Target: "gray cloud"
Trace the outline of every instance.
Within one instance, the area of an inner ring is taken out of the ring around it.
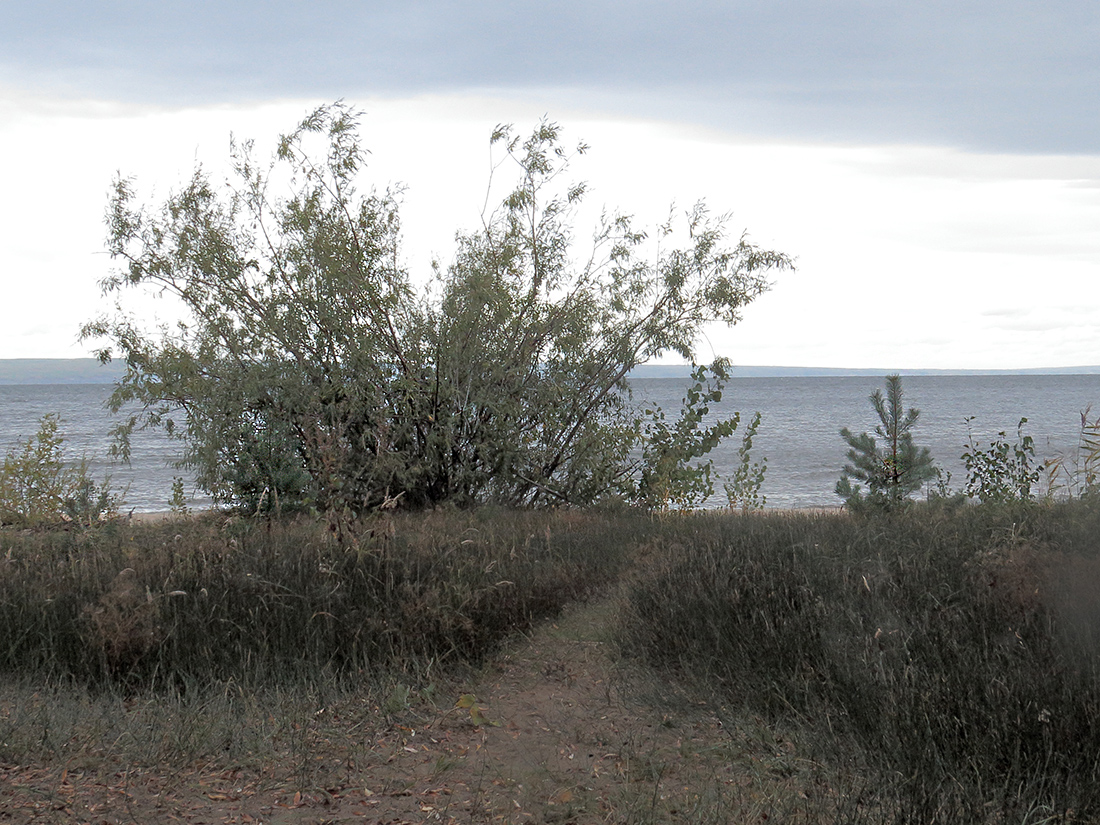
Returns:
[[[982,311],[979,314],[983,317],[1023,318],[1027,317],[1032,310],[1024,308],[1014,308],[1004,307],[1002,308],[995,308]]]
[[[0,79],[55,91],[167,104],[233,102],[292,96],[326,97],[490,89],[510,95],[544,94],[561,101],[610,107],[624,113],[673,118],[773,135],[858,141],[930,141],[989,151],[1093,153],[1100,150],[1100,108],[1094,105],[1100,82],[1100,7],[1091,1],[971,0],[914,3],[861,0],[738,0],[695,2],[677,8],[665,1],[564,0],[551,4],[425,0],[398,3],[280,0],[273,2],[98,2],[45,0],[31,4],[6,3],[0,13]]]

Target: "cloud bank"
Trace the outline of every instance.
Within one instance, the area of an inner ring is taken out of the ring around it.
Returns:
[[[979,151],[1094,153],[1100,133],[1100,108],[1094,105],[1100,82],[1100,6],[1087,0],[1039,3],[1016,0],[873,2],[866,0],[710,0],[677,6],[653,0],[564,0],[551,4],[427,0],[387,3],[342,0],[254,2],[97,2],[47,0],[32,4],[7,3],[0,12],[0,77],[17,86],[33,85],[55,92],[158,104],[240,103],[279,97],[392,96],[477,90],[521,96],[534,92],[635,115],[672,119],[795,139],[946,144]]]

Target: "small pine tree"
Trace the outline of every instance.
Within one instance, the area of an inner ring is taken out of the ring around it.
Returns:
[[[878,389],[869,397],[881,423],[874,430],[883,441],[881,448],[874,438],[865,433],[855,435],[845,427],[839,432],[849,446],[847,461],[835,491],[851,510],[867,505],[889,509],[899,506],[937,474],[929,448],[916,448],[910,431],[919,418],[919,410],[914,408],[904,411],[900,376],[895,374],[886,377],[886,396]],[[867,483],[867,496],[863,495],[860,486],[851,484],[853,480]]]

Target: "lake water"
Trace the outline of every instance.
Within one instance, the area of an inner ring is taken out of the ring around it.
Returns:
[[[881,377],[735,378],[728,384],[723,402],[712,411],[715,416],[741,411],[744,422],[758,409],[764,417],[753,450],[754,459],[767,456],[768,464],[764,490],[769,507],[835,506],[840,503],[833,490],[845,460],[846,446],[838,434],[840,427],[871,432],[877,421],[867,397],[884,383]],[[983,448],[1003,429],[1014,443],[1016,424],[1022,416],[1030,419],[1024,432],[1033,436],[1040,461],[1077,445],[1081,411],[1093,404],[1100,413],[1100,375],[997,375],[993,376],[911,376],[903,378],[906,406],[916,406],[923,412],[913,434],[917,445],[929,446],[938,465],[951,472],[953,486],[960,487],[966,479],[961,457],[966,439],[965,417],[976,416],[972,426]],[[158,433],[135,433],[131,468],[110,463],[106,455],[114,420],[104,407],[110,385],[0,385],[0,445],[5,451],[33,434],[42,415],[58,412],[71,455],[86,455],[97,480],[109,471],[115,488],[127,488],[125,507],[139,512],[167,510],[173,478],[188,474],[172,466],[179,454],[179,444]],[[680,377],[633,380],[635,401],[653,401],[674,416],[688,382]],[[736,435],[711,455],[720,474],[734,471],[740,438]]]
[[[4,452],[21,445],[37,431],[40,419],[47,414],[56,412],[60,417],[66,455],[73,458],[86,457],[92,477],[99,483],[109,474],[112,488],[126,493],[124,511],[151,512],[167,510],[174,477],[180,476],[190,480],[190,474],[171,465],[179,459],[181,445],[160,432],[137,432],[132,439],[132,459],[130,467],[111,460],[107,453],[112,441],[110,431],[121,419],[110,414],[105,405],[113,387],[108,384],[66,384],[62,385],[0,385],[0,447]],[[209,505],[209,500],[199,495],[195,503],[199,507]],[[189,483],[187,494],[195,492]]]

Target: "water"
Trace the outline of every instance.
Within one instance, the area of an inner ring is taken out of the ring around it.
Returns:
[[[882,377],[758,378],[731,379],[721,403],[712,410],[712,417],[740,411],[746,424],[754,411],[762,412],[762,422],[752,451],[755,461],[766,455],[768,462],[764,488],[768,507],[810,507],[839,505],[840,501],[833,491],[844,463],[847,446],[838,434],[841,427],[871,434],[878,420],[868,399],[873,390],[885,387]],[[965,417],[976,416],[972,426],[982,449],[1003,429],[1015,444],[1016,426],[1022,416],[1029,419],[1024,432],[1033,436],[1039,461],[1077,445],[1081,411],[1093,403],[1100,411],[1100,375],[997,375],[993,376],[914,376],[902,378],[905,404],[922,410],[913,434],[917,446],[929,446],[937,465],[952,473],[952,487],[959,488],[965,485],[965,469],[960,457],[967,439]],[[687,381],[667,378],[633,381],[634,399],[649,399],[669,410],[678,409]],[[716,471],[729,474],[735,469],[740,438],[737,434],[712,455]]]
[[[174,478],[178,476],[187,479],[187,494],[194,493],[191,474],[172,465],[180,458],[180,443],[159,432],[148,431],[135,433],[132,439],[132,459],[130,467],[114,461],[107,456],[112,439],[109,431],[123,419],[111,415],[105,405],[113,387],[108,384],[66,384],[62,385],[0,385],[0,448],[5,452],[24,443],[37,432],[39,420],[46,414],[55,413],[60,416],[60,429],[65,438],[64,449],[66,456],[75,459],[86,457],[91,476],[100,484],[108,474],[112,490],[124,493],[124,511],[153,512],[168,510]],[[209,500],[199,495],[194,502],[196,506],[209,506]]]
[[[845,460],[846,446],[838,434],[839,428],[871,432],[877,421],[867,397],[884,383],[881,377],[737,378],[728,384],[723,402],[711,412],[716,416],[741,411],[744,422],[758,409],[764,417],[753,449],[753,458],[768,457],[764,491],[770,508],[834,506],[840,503],[833,490]],[[1077,445],[1081,411],[1093,403],[1100,412],[1100,375],[998,375],[994,376],[913,376],[903,378],[906,406],[916,406],[923,412],[913,434],[917,445],[930,447],[937,464],[952,473],[953,486],[962,487],[966,473],[960,458],[966,441],[965,417],[976,416],[973,427],[983,449],[1003,429],[1014,443],[1016,424],[1022,416],[1030,419],[1025,431],[1033,436],[1040,461]],[[84,453],[97,480],[110,472],[115,488],[127,488],[125,507],[139,512],[167,510],[174,476],[190,476],[171,464],[179,458],[180,444],[157,432],[135,433],[131,468],[112,463],[106,456],[114,420],[105,407],[110,385],[0,385],[0,446],[5,450],[31,436],[45,413],[60,413],[68,452],[77,457]],[[657,403],[673,414],[679,408],[687,378],[635,379],[634,399]],[[740,439],[736,435],[712,454],[717,471],[728,474],[734,471]]]

